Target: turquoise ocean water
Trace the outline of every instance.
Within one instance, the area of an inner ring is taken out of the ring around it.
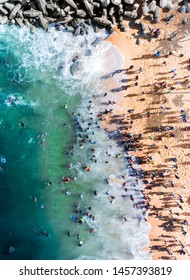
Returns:
[[[122,189],[121,184],[115,183],[114,179],[126,181],[134,188],[142,188],[129,173],[125,157],[116,158],[116,154],[122,152],[116,143],[110,139],[99,123],[97,116],[101,109],[100,100],[92,97],[102,95],[102,86],[100,77],[122,66],[122,58],[118,51],[107,42],[101,39],[107,37],[104,32],[96,34],[90,29],[88,35],[81,37],[74,37],[69,33],[56,31],[52,27],[49,33],[39,30],[33,35],[26,28],[20,29],[12,26],[0,26],[0,193],[0,259],[149,259],[149,255],[141,249],[147,244],[149,227],[145,223],[141,223],[141,212],[133,208],[129,198],[124,199],[121,195]],[[117,197],[114,203],[110,203],[109,194]],[[10,246],[14,246],[15,252],[7,254]],[[68,176],[72,181],[67,184],[62,180]],[[91,172],[84,171],[84,165],[90,166]],[[98,36],[100,42],[97,46],[94,42]],[[127,222],[123,221],[123,216],[127,216]],[[83,245],[78,247],[79,241],[83,241]],[[95,231],[90,233],[91,227]]]

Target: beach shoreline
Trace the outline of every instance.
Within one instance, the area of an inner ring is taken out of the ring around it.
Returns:
[[[182,24],[185,17],[175,11],[175,22],[167,22],[163,20],[158,24],[150,24],[146,22],[151,28],[158,28],[161,32],[157,38],[153,38],[150,44],[148,37],[140,37],[141,44],[137,46],[135,37],[138,36],[138,29],[129,29],[124,33],[117,30],[110,36],[109,41],[119,49],[125,58],[126,78],[130,80],[126,84],[127,89],[119,93],[120,97],[119,106],[113,110],[112,114],[126,114],[122,121],[125,127],[121,132],[127,143],[126,132],[131,133],[136,136],[140,133],[142,134],[142,141],[140,138],[140,144],[136,143],[137,148],[136,151],[129,151],[130,156],[136,156],[140,161],[140,166],[144,175],[145,189],[145,195],[147,199],[149,207],[147,220],[151,227],[149,237],[150,243],[146,249],[151,252],[153,260],[164,259],[173,259],[182,260],[189,259],[189,252],[188,231],[190,220],[188,210],[189,197],[188,180],[189,168],[188,163],[188,148],[187,143],[184,148],[183,142],[188,136],[188,130],[185,130],[188,125],[188,120],[184,121],[181,110],[185,110],[185,117],[188,113],[188,99],[183,103],[183,93],[188,93],[188,54],[186,43],[183,39],[189,27]],[[174,13],[169,12],[162,14],[162,19],[169,16]],[[184,34],[177,33],[179,28],[184,29]],[[159,49],[162,54],[158,57],[154,56]],[[110,126],[110,119],[107,118],[106,123]],[[135,110],[132,114],[127,112],[131,109]],[[138,79],[138,85],[135,85],[135,78]],[[134,69],[129,69],[132,64]],[[167,39],[174,36],[170,41]],[[172,40],[176,40],[174,45]]]

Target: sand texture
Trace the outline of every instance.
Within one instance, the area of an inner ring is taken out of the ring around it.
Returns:
[[[119,128],[123,136],[123,145],[127,143],[127,133],[133,133],[134,145],[129,153],[137,157],[144,174],[145,194],[149,208],[147,221],[151,224],[150,243],[147,249],[151,252],[153,259],[190,259],[190,238],[189,234],[190,212],[189,206],[190,202],[190,163],[189,159],[190,153],[190,121],[190,83],[188,66],[190,55],[189,42],[190,22],[188,14],[180,14],[176,12],[162,13],[162,20],[157,24],[153,24],[144,19],[146,26],[146,34],[142,35],[137,26],[129,27],[126,21],[127,32],[121,32],[116,30],[109,39],[125,56],[126,82],[121,83],[118,79],[117,83],[128,88],[115,93],[119,96],[117,104],[112,106],[112,112],[106,115],[106,121],[110,130]],[[152,29],[160,28],[160,34],[157,39]],[[164,20],[171,14],[175,15],[173,20],[169,21]],[[136,44],[136,39],[140,37],[140,45]],[[112,122],[116,115],[119,122]],[[181,22],[185,19],[189,19],[186,24]],[[160,57],[155,55],[160,49]],[[114,93],[108,92],[108,98]],[[131,114],[128,109],[135,109]],[[117,75],[114,75],[114,80],[117,80]],[[110,77],[110,86],[113,83]],[[128,68],[133,65],[133,69]],[[139,138],[139,133],[143,135]]]

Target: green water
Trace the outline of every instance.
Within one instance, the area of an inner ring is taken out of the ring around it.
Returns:
[[[39,83],[28,83],[24,87],[15,83],[10,86],[8,78],[6,81],[6,68],[1,64],[1,75],[4,77],[0,79],[2,93],[11,92],[11,94],[18,93],[22,95],[24,100],[37,102],[38,106],[17,106],[13,104],[9,107],[1,106],[1,118],[3,122],[1,126],[0,137],[0,150],[6,158],[7,162],[3,165],[4,170],[1,174],[1,214],[1,247],[12,245],[19,248],[12,257],[27,259],[35,258],[57,258],[56,251],[57,243],[54,237],[54,232],[48,221],[48,204],[50,193],[59,191],[60,180],[65,162],[64,150],[69,144],[73,136],[73,128],[68,111],[63,108],[63,104],[66,102],[63,89],[61,91],[56,82],[48,77]],[[40,226],[44,227],[50,233],[51,237],[46,243],[37,238],[35,232]],[[44,133],[47,133],[44,146],[40,145],[41,139],[37,136]],[[71,106],[77,101],[77,98],[67,99],[67,103]],[[52,181],[52,189],[48,188],[46,182]],[[27,127],[19,127],[21,121],[25,123]],[[67,127],[62,126],[64,122],[71,124]],[[37,197],[36,204],[31,197]],[[44,204],[44,209],[40,208],[40,204]],[[53,100],[58,101],[56,104],[51,103]],[[56,248],[53,250],[49,250],[49,248]],[[59,157],[62,153],[63,157]],[[45,253],[48,249],[48,254]]]
[[[1,214],[0,219],[1,228],[0,233],[0,247],[2,252],[5,252],[9,246],[13,246],[17,249],[14,253],[2,257],[10,259],[55,259],[60,258],[58,251],[59,243],[58,230],[53,227],[53,220],[60,223],[64,218],[66,225],[71,211],[70,202],[67,198],[61,184],[61,179],[65,172],[65,166],[68,161],[65,151],[69,149],[75,135],[74,130],[74,124],[71,117],[71,113],[80,101],[79,95],[69,96],[47,70],[42,72],[38,69],[33,69],[27,70],[21,65],[21,60],[13,46],[9,47],[14,41],[8,42],[7,45],[1,39],[0,68],[1,112],[0,117],[2,121],[0,132],[0,154],[6,158],[6,163],[1,165],[4,171],[0,173],[0,186],[1,190],[0,203],[0,210]],[[48,232],[48,237],[38,236],[41,227]],[[63,242],[67,243],[66,233],[68,229],[62,226]],[[76,257],[76,254],[69,254],[66,251],[61,258],[71,258]],[[47,134],[44,138],[45,142],[41,145],[42,138],[38,137],[44,133]],[[18,125],[21,122],[25,123],[25,128]],[[10,105],[8,98],[15,100]],[[46,183],[52,181],[51,187]],[[68,108],[64,108],[64,104],[68,104]],[[64,208],[64,212],[60,211]]]

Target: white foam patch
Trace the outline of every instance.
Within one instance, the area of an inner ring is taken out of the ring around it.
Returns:
[[[89,89],[92,88],[92,81],[94,80],[93,84],[96,89],[97,84],[95,82],[96,78],[101,76],[108,72],[116,69],[117,65],[121,64],[122,57],[118,56],[116,60],[115,51],[115,47],[112,46],[110,42],[104,40],[107,35],[104,30],[98,33],[94,33],[93,29],[89,27],[88,34],[76,37],[67,32],[58,32],[52,26],[48,33],[40,29],[35,34],[31,34],[28,28],[19,29],[15,26],[11,26],[11,30],[8,26],[4,25],[0,27],[0,34],[7,43],[10,42],[9,51],[11,51],[11,47],[14,48],[14,55],[22,59],[21,66],[25,71],[33,69],[39,69],[44,72],[48,67],[48,72],[50,72],[53,78],[58,79],[63,82],[64,87],[68,93],[73,94],[73,89],[75,88],[83,93],[82,90],[85,85],[85,89],[89,85]],[[73,60],[78,57],[77,61],[81,65],[78,71],[74,71],[73,76],[71,73],[71,66],[74,65]],[[98,38],[99,43],[95,45],[92,43]],[[4,35],[9,31],[9,37]],[[10,43],[14,41],[14,46]]]

